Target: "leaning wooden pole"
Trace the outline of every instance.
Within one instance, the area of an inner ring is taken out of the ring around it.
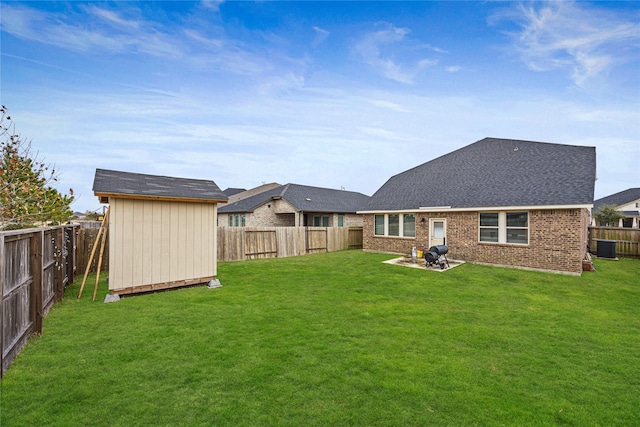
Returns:
[[[100,238],[105,226],[106,215],[102,222],[96,237],[95,243],[92,249],[85,271],[83,279],[79,293],[77,299],[80,300],[87,278],[95,253],[97,249]]]
[[[108,233],[108,227],[109,209],[108,207],[105,215],[104,222],[107,224],[103,232],[102,237],[99,258],[97,268],[96,278],[94,288],[92,301],[95,301],[97,293],[99,279],[101,268],[103,258],[103,254],[105,246],[107,231]]]

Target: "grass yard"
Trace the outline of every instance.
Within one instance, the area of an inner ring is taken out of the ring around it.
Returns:
[[[65,298],[45,319],[43,336],[31,339],[2,380],[0,400],[0,426],[279,426],[518,425],[621,426],[638,425],[640,418],[640,260],[596,261],[597,272],[574,277],[465,264],[443,274],[382,263],[389,255],[349,251],[294,258],[227,263],[218,266],[222,289],[200,287],[128,298],[112,304],[101,303],[107,290],[103,282],[96,302],[90,302],[94,283],[90,277],[81,302],[76,301],[81,276],[67,289]]]

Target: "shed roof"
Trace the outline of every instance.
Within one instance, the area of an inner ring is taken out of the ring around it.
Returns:
[[[197,202],[225,202],[228,198],[213,181],[141,174],[101,169],[96,169],[93,187],[94,194],[99,197],[109,197],[134,198],[160,200],[177,200]]]
[[[640,199],[640,188],[632,188],[604,197],[594,201],[594,208],[598,208],[603,205],[624,205],[635,201]]]
[[[289,183],[263,192],[258,194],[221,207],[218,212],[223,213],[251,212],[258,207],[271,200],[283,199],[290,203],[297,211],[314,212],[339,213],[354,213],[363,208],[368,200],[369,196],[356,192],[293,184]]]
[[[596,162],[595,147],[576,146],[508,139],[486,138],[391,177],[370,199],[365,211],[403,210],[433,207],[449,207],[453,209],[525,206],[579,205],[591,205],[593,201],[594,186],[596,174]]]

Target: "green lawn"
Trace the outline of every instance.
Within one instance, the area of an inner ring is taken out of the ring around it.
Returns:
[[[443,273],[382,264],[388,255],[349,251],[292,258],[220,264],[221,289],[200,287],[128,298],[108,305],[101,302],[107,291],[103,282],[96,302],[90,302],[94,282],[90,277],[81,302],[76,301],[81,275],[67,290],[65,298],[45,319],[43,335],[30,341],[1,381],[0,426],[152,426],[267,425],[298,426],[449,425],[462,426],[513,425],[628,426],[640,421],[640,260],[596,261],[597,272],[576,277],[465,264]]]

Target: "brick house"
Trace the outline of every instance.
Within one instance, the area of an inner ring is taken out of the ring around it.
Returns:
[[[444,244],[449,247],[449,257],[470,262],[560,272],[580,275],[587,250],[587,237],[596,173],[596,148],[506,139],[486,138],[392,177],[371,197],[365,209],[358,212],[364,216],[363,250],[408,254],[414,246]]]
[[[617,206],[617,210],[625,216],[620,219],[618,226],[626,228],[640,228],[640,188],[631,188],[626,190],[616,193],[594,201],[594,211],[604,205],[613,205]],[[591,224],[595,226],[597,221],[593,218]]]
[[[292,184],[285,184],[236,201],[232,201],[218,209],[219,226],[244,227],[302,226],[338,227],[362,226],[362,217],[356,214],[358,210],[363,208],[370,197],[356,192]]]

